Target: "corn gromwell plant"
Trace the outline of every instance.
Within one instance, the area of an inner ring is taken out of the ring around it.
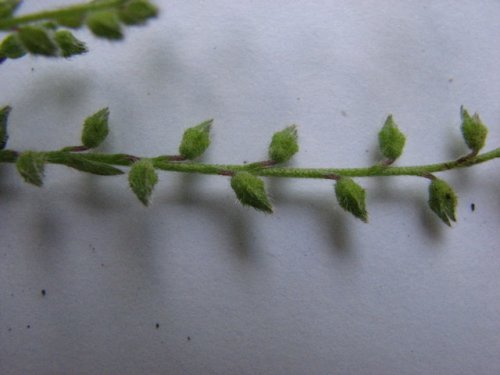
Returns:
[[[463,106],[460,111],[462,118],[462,135],[471,152],[454,160],[434,164],[411,166],[391,166],[395,159],[401,155],[404,147],[405,137],[390,114],[379,133],[379,149],[383,158],[381,162],[370,167],[354,168],[301,168],[289,167],[285,165],[299,150],[297,126],[293,125],[275,133],[269,143],[267,160],[237,165],[203,163],[196,160],[206,151],[210,144],[210,131],[214,120],[208,120],[185,130],[177,154],[145,158],[124,153],[107,154],[93,150],[104,141],[109,132],[109,110],[104,108],[84,119],[80,145],[64,147],[54,151],[19,151],[6,149],[8,137],[7,124],[11,108],[7,106],[0,110],[0,163],[15,163],[18,171],[24,181],[37,186],[42,186],[44,165],[48,163],[59,164],[85,172],[103,176],[112,176],[126,173],[121,167],[129,167],[128,179],[131,190],[145,206],[149,205],[154,189],[158,182],[158,171],[207,174],[229,177],[231,187],[239,201],[244,205],[268,214],[274,211],[262,177],[324,179],[334,181],[334,194],[340,207],[364,222],[368,222],[368,215],[365,190],[354,178],[384,176],[415,176],[430,180],[428,206],[449,227],[456,219],[457,195],[449,184],[440,178],[436,177],[434,173],[460,168],[468,167],[495,159],[500,157],[500,147],[488,152],[479,153],[486,140],[487,129],[477,114],[470,116]]]
[[[286,165],[299,151],[298,126],[291,125],[275,133],[268,142],[267,159],[243,164],[219,164],[205,163],[198,160],[210,146],[213,120],[207,120],[185,130],[176,153],[147,158],[126,153],[104,153],[96,150],[109,134],[109,108],[102,108],[84,120],[79,144],[50,151],[8,149],[8,125],[11,106],[4,106],[0,111],[0,163],[14,163],[23,181],[39,187],[43,185],[45,164],[59,164],[84,172],[102,176],[112,176],[128,173],[128,183],[132,191],[143,205],[150,206],[160,171],[216,175],[228,178],[230,187],[241,204],[251,207],[266,214],[273,213],[273,206],[266,190],[264,178],[279,178],[322,179],[332,181],[332,194],[341,208],[363,222],[368,222],[368,205],[366,201],[366,192],[359,182],[360,178],[378,176],[411,176],[429,179],[428,206],[442,222],[449,226],[456,221],[457,196],[452,187],[435,173],[455,169],[474,166],[500,157],[500,148],[482,152],[489,131],[477,113],[471,115],[464,107],[460,108],[462,136],[470,152],[453,160],[433,164],[410,166],[393,166],[394,162],[402,155],[407,139],[392,115],[388,116],[378,134],[378,141],[381,158],[379,163],[367,167],[351,168],[301,168],[291,167]],[[86,27],[97,37],[115,41],[123,38],[125,28],[132,25],[142,25],[159,14],[156,7],[150,0],[98,0],[33,14],[19,15],[21,0],[0,0],[0,30],[7,34],[0,44],[0,60],[17,59],[29,54],[51,57],[69,57],[85,53],[87,49],[85,43],[76,38],[72,31]]]

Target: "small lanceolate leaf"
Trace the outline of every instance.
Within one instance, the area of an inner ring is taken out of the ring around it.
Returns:
[[[104,38],[112,40],[118,40],[123,38],[123,35],[119,19],[116,13],[111,11],[101,11],[92,13],[87,17],[86,21],[87,25],[94,35]]]
[[[66,165],[77,170],[97,175],[104,176],[110,176],[119,175],[123,174],[123,171],[107,164],[95,162],[79,158],[74,156],[66,161],[65,165]]]
[[[272,213],[273,211],[266,192],[263,180],[256,176],[248,172],[236,172],[231,179],[231,186],[235,193],[238,199],[243,205],[247,205],[266,213]]]
[[[70,31],[65,30],[61,30],[54,33],[54,38],[59,47],[61,51],[61,55],[66,58],[75,55],[82,54],[88,51],[86,47],[85,43],[77,39]]]
[[[205,121],[195,127],[189,128],[184,132],[182,140],[179,148],[179,152],[182,157],[186,159],[194,159],[202,155],[210,145],[210,130],[213,120],[209,120]]]
[[[389,115],[386,120],[381,130],[378,135],[379,141],[379,147],[381,152],[384,157],[391,161],[397,160],[402,153],[405,143],[405,137],[403,133],[399,130],[397,125],[394,121],[392,115]]]
[[[23,46],[17,34],[18,33],[12,33],[5,37],[2,42],[0,46],[0,55],[12,59],[16,59],[24,56],[27,52]]]
[[[465,108],[461,107],[462,126],[461,127],[463,137],[467,145],[474,153],[478,153],[483,147],[485,143],[488,132],[487,128],[482,122],[477,113],[476,113],[471,117]]]
[[[298,152],[299,148],[297,141],[297,130],[295,125],[293,125],[288,127],[281,131],[277,132],[273,135],[272,140],[269,147],[269,158],[274,161],[278,163],[282,163],[290,160],[293,155]]]
[[[97,153],[93,152],[85,154],[86,160],[94,161],[94,162],[110,164],[116,165],[129,166],[134,162],[130,155],[121,153],[122,154],[115,154]]]
[[[149,19],[157,16],[158,12],[157,8],[149,1],[145,0],[130,0],[125,3],[120,10],[119,13],[120,20],[124,23],[128,25],[137,25],[145,23]]]
[[[76,154],[65,152],[58,152],[47,155],[47,161],[58,164],[62,164],[80,171],[103,176],[108,176],[119,175],[123,174],[123,171],[110,165],[104,163],[91,160],[88,160],[88,154]]]
[[[356,217],[366,223],[368,220],[368,214],[366,208],[365,190],[350,178],[342,177],[337,180],[335,187],[335,191],[337,200],[340,206],[345,210],[351,213]]]
[[[450,220],[452,221],[456,221],[455,212],[457,204],[457,197],[454,191],[445,181],[436,178],[432,180],[429,186],[429,200],[428,202],[429,206],[446,225],[451,226]]]
[[[105,139],[109,132],[108,122],[109,112],[109,108],[103,108],[92,115],[86,118],[84,122],[81,140],[83,145],[89,148],[94,148],[101,144]]]
[[[25,48],[31,53],[34,54],[46,56],[56,56],[58,52],[58,48],[56,44],[52,39],[49,34],[44,28],[35,26],[26,26],[19,29],[18,33],[20,40]]]
[[[20,154],[16,162],[16,167],[18,171],[25,181],[29,183],[40,187],[43,183],[43,178],[45,158],[43,153],[36,152],[32,151],[27,151]]]
[[[8,136],[7,126],[8,122],[8,118],[11,110],[11,106],[6,106],[0,109],[0,150],[5,148],[6,145],[9,137]]]
[[[158,181],[158,177],[153,164],[150,159],[142,159],[133,164],[129,172],[129,184],[132,190],[136,195],[139,200],[147,207],[150,201],[150,197]]]

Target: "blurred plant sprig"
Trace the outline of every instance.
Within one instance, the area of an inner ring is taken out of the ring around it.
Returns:
[[[86,27],[97,37],[112,40],[121,40],[124,36],[124,28],[128,26],[145,24],[148,20],[157,16],[159,10],[150,0],[95,0],[90,2],[68,6],[56,9],[17,16],[22,0],[0,0],[0,30],[8,33],[0,43],[0,62],[9,59],[17,59],[29,54],[51,57],[62,57],[66,58],[87,52],[86,44],[77,38],[70,29],[78,29]]]

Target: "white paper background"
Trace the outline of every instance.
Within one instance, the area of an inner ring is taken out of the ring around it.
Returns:
[[[57,166],[48,166],[43,189],[24,184],[11,164],[0,166],[0,374],[500,374],[500,238],[497,232],[500,214],[498,161],[470,168],[441,174],[459,193],[458,223],[449,230],[426,207],[428,181],[409,177],[358,180],[366,189],[371,223],[367,225],[345,213],[335,203],[331,181],[266,180],[277,212],[270,217],[239,206],[225,177],[186,175],[162,173],[151,208],[143,208],[128,189],[126,177],[95,177]],[[103,106],[110,106],[111,134],[100,150],[150,156],[175,153],[184,128],[215,117],[212,144],[204,159],[210,162],[239,163],[264,159],[271,134],[289,124],[298,123],[301,150],[292,164],[298,166],[339,167],[371,165],[378,159],[376,135],[388,113],[392,113],[407,137],[407,146],[398,166],[451,160],[466,152],[459,130],[459,106],[478,111],[490,129],[487,150],[500,146],[499,1],[247,1],[214,0],[210,1],[158,1],[162,16],[144,28],[128,28],[125,42],[111,43],[93,38],[86,30],[76,33],[90,45],[90,54],[66,61],[27,57],[0,65],[0,104],[12,104],[9,148],[47,150],[78,143],[82,120]],[[25,1],[22,12],[71,3],[64,1]]]

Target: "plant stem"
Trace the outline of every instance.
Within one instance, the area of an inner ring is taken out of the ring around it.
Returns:
[[[424,176],[429,174],[458,168],[467,167],[488,161],[500,157],[500,147],[495,150],[478,155],[465,159],[461,158],[456,160],[441,163],[417,166],[406,166],[398,167],[379,165],[375,165],[371,167],[353,168],[304,168],[282,167],[255,167],[255,164],[247,165],[226,165],[195,163],[190,162],[186,163],[179,163],[161,159],[161,157],[154,159],[154,163],[155,167],[162,170],[189,173],[216,174],[229,175],[239,171],[249,171],[258,176],[293,178],[309,178],[332,179],[336,176],[353,177],[396,176]]]
[[[178,156],[159,156],[152,159],[155,168],[162,170],[175,172],[230,176],[237,172],[247,171],[257,176],[291,178],[301,178],[334,179],[340,176],[350,177],[399,176],[418,176],[427,178],[430,174],[454,169],[473,166],[500,157],[500,147],[491,151],[476,155],[470,155],[455,160],[433,164],[414,166],[403,166],[399,167],[380,165],[358,168],[302,168],[271,166],[259,163],[232,165],[200,163],[180,160]],[[125,154],[109,154],[93,152],[87,153],[71,153],[80,159],[111,165],[129,166],[141,158],[133,155]],[[11,150],[0,150],[0,163],[15,163],[20,152]],[[64,164],[62,156],[69,151],[50,151],[45,153],[47,163]]]
[[[90,11],[96,11],[100,10],[113,9],[122,4],[125,0],[103,0],[98,2],[91,2],[73,5],[54,10],[44,11],[29,14],[16,17],[7,18],[0,20],[0,30],[11,30],[23,24],[39,21],[50,20],[65,17],[76,17],[84,14]]]

